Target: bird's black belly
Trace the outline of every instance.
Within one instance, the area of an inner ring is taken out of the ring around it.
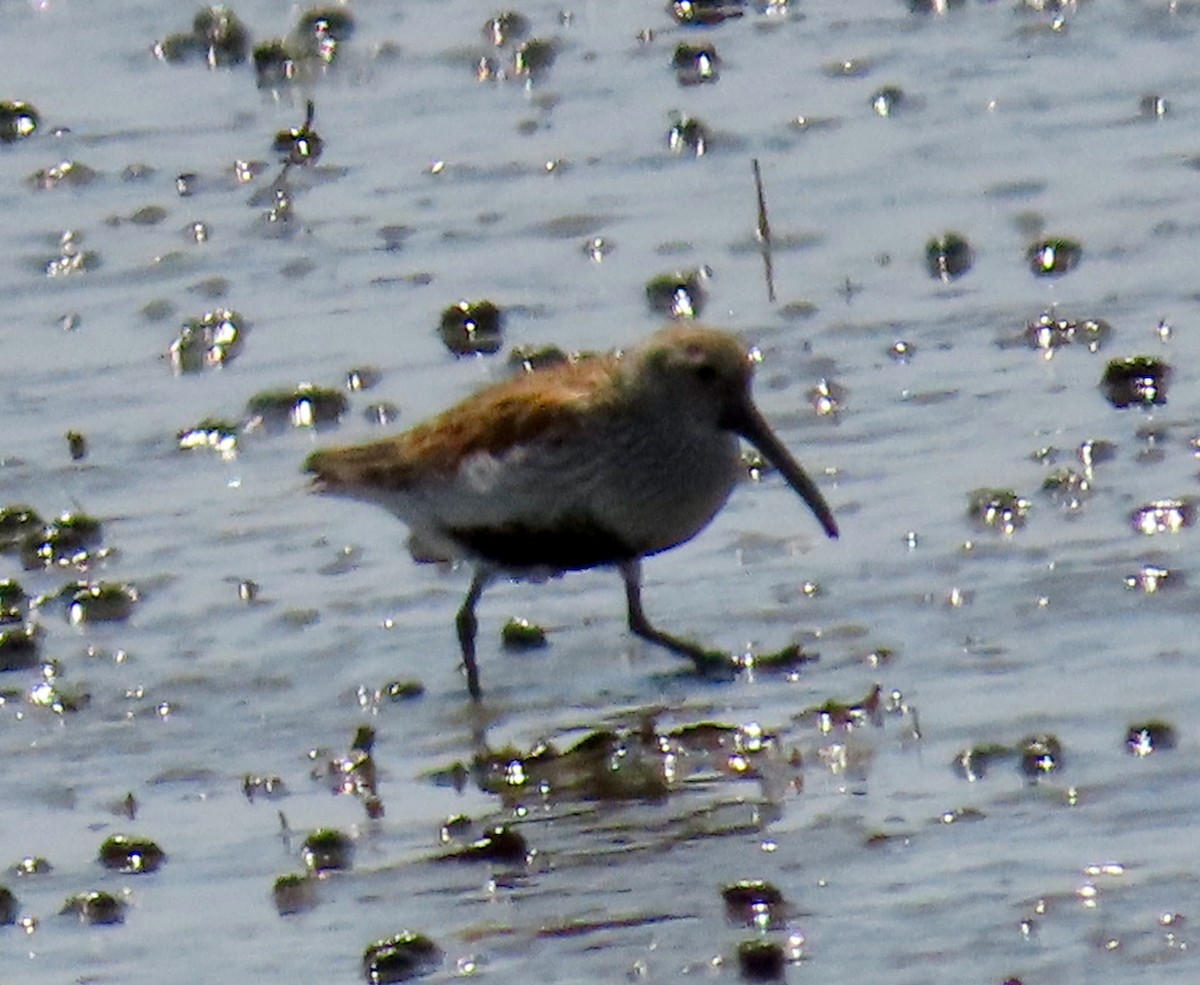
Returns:
[[[606,528],[589,521],[567,521],[556,522],[553,526],[540,526],[524,523],[514,523],[497,526],[450,528],[444,532],[472,555],[503,568],[516,570],[541,568],[562,571],[579,570],[632,560],[643,553]]]

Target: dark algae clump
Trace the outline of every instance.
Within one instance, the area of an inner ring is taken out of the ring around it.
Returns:
[[[103,842],[99,850],[99,861],[106,868],[126,873],[147,873],[156,871],[166,859],[166,855],[156,843],[148,839],[136,836],[112,835]]]
[[[367,946],[362,957],[363,974],[370,985],[389,985],[433,972],[441,964],[443,957],[441,949],[426,935],[410,931],[405,931],[388,938],[379,940]]]
[[[439,326],[439,333],[448,350],[457,356],[491,354],[499,351],[503,343],[504,317],[502,310],[492,301],[485,299],[476,301],[461,301],[446,308],[442,313]]]
[[[1167,391],[1171,373],[1170,365],[1158,358],[1147,356],[1134,356],[1129,358],[1112,360],[1108,363],[1100,384],[1105,397],[1116,408],[1126,408],[1132,406],[1150,407],[1164,405],[1167,401]]]

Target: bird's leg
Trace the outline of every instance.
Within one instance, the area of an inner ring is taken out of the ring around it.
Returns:
[[[699,672],[706,673],[717,671],[728,672],[736,668],[730,655],[717,651],[706,649],[692,642],[673,636],[654,627],[646,617],[641,600],[641,564],[639,559],[620,563],[619,568],[625,587],[628,615],[628,628],[638,637],[661,646],[678,655],[692,660]]]
[[[469,692],[473,700],[477,702],[482,698],[475,652],[475,641],[477,629],[477,621],[474,610],[483,592],[493,579],[493,572],[484,566],[480,566],[475,569],[472,581],[465,599],[456,616],[456,626]]]

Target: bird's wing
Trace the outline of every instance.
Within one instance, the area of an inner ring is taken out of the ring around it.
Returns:
[[[614,358],[597,356],[530,372],[488,387],[435,417],[399,435],[362,445],[322,449],[310,454],[305,467],[326,491],[352,495],[388,491],[398,493],[454,478],[468,461],[482,454],[497,459],[516,456],[535,443],[569,443],[588,426],[588,420],[604,402],[613,381]]]

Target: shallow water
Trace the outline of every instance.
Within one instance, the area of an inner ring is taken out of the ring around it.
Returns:
[[[252,70],[162,65],[149,54],[153,41],[186,28],[192,13],[135,3],[5,5],[1,98],[30,100],[43,114],[38,135],[0,150],[2,264],[0,505],[25,501],[47,516],[78,508],[102,519],[110,554],[86,575],[139,587],[130,620],[77,627],[48,607],[40,651],[91,703],[67,715],[28,702],[40,670],[0,673],[0,866],[44,855],[49,876],[6,877],[27,927],[0,927],[0,981],[355,980],[365,945],[407,927],[430,934],[446,954],[433,980],[462,974],[557,981],[736,979],[735,945],[760,933],[728,919],[718,889],[745,877],[773,881],[792,906],[769,940],[804,939],[787,976],[901,982],[1177,981],[1193,963],[1189,921],[1197,912],[1195,741],[1195,530],[1141,536],[1128,515],[1147,501],[1193,495],[1198,421],[1194,208],[1197,8],[1163,2],[1067,5],[1064,28],[1016,4],[973,2],[938,16],[882,0],[854,7],[817,0],[699,30],[676,29],[659,6],[629,3],[521,6],[536,35],[560,42],[555,65],[535,83],[475,81],[485,9],[463,1],[353,7],[358,29],[337,69],[278,98],[255,88]],[[821,657],[798,673],[707,683],[625,633],[619,578],[606,571],[490,590],[479,610],[489,744],[527,749],[661,710],[660,725],[760,722],[787,752],[762,781],[703,775],[660,800],[612,804],[526,797],[520,812],[470,785],[460,793],[428,777],[472,756],[474,732],[450,626],[468,575],[409,563],[402,527],[380,510],[309,496],[299,467],[311,447],[378,434],[363,411],[389,400],[410,425],[503,372],[501,358],[454,360],[435,333],[440,310],[462,298],[491,298],[508,311],[506,343],[607,349],[656,329],[643,287],[655,274],[711,266],[704,320],[735,329],[763,349],[757,401],[827,492],[844,534],[828,543],[801,503],[774,479],[746,485],[700,538],[646,564],[646,606],[657,623],[736,650],[801,639]],[[235,459],[176,449],[175,433],[209,416],[238,420],[252,394],[305,381],[336,387],[358,365],[383,374],[333,430],[246,434]],[[310,96],[326,150],[318,168],[294,175],[295,220],[270,228],[252,200],[276,170],[237,186],[233,161],[270,161],[274,133],[300,124]],[[519,823],[536,855],[528,867],[435,864],[440,823],[458,813]],[[281,918],[270,897],[276,876],[301,870],[300,841],[319,825],[356,837],[355,870],[323,880],[313,910]],[[245,349],[222,369],[176,378],[165,354],[181,323],[222,305],[249,319]],[[375,726],[382,820],[311,776],[313,748],[343,756],[361,723]],[[1174,368],[1165,407],[1115,411],[1097,387],[1108,358],[1156,354]],[[1007,759],[970,783],[950,765],[961,750],[1042,733],[1062,741],[1063,768],[1032,783]],[[1064,318],[1107,318],[1114,336],[1100,352],[1004,345],[1052,305]],[[1081,509],[1069,515],[1039,488],[1088,439],[1114,442]],[[876,682],[910,709],[860,729],[822,733],[805,709],[863,697]],[[155,838],[169,858],[156,874],[106,873],[94,859],[101,841],[119,831]],[[978,487],[1012,488],[1032,502],[1027,523],[1010,536],[971,524],[968,497]],[[1023,251],[1039,231],[1081,241],[1083,262],[1063,278],[1034,278]],[[668,65],[678,39],[711,41],[722,60],[717,84],[679,88]],[[94,888],[128,896],[123,926],[90,928],[57,913],[66,897]],[[924,243],[951,229],[971,241],[974,268],[949,285],[926,274]],[[774,240],[775,303],[768,301],[754,229],[753,157],[760,159]],[[702,118],[716,134],[704,158],[675,158],[665,148],[672,110]],[[1155,718],[1176,726],[1179,746],[1139,759],[1125,750],[1126,728]],[[69,158],[100,172],[89,187],[31,191],[27,176]],[[549,649],[503,653],[497,630],[515,612],[548,628]],[[66,229],[100,259],[94,269],[64,277],[44,276]],[[285,33],[299,11],[257,1],[236,8],[257,38]],[[56,591],[77,571],[27,571],[7,553],[0,568],[33,595]],[[808,393],[824,377],[845,389],[839,414],[818,416]],[[1125,584],[1148,561],[1172,571],[1171,587],[1149,594]],[[394,704],[369,696],[392,679],[420,679],[424,697]],[[245,774],[282,776],[287,797],[246,799]],[[893,84],[909,96],[892,118],[872,113],[870,95]],[[1139,119],[1139,101],[1154,92],[1170,101],[1165,118]],[[146,205],[167,210],[157,225],[121,222]],[[69,460],[67,430],[87,435],[87,459]],[[582,247],[596,235],[613,247],[599,264]],[[831,65],[860,59],[866,74],[843,78]],[[195,195],[179,197],[175,177],[197,174]],[[212,230],[202,245],[183,234],[197,220]],[[916,348],[907,362],[888,354],[899,339]],[[243,580],[260,586],[253,604],[238,599]],[[408,227],[393,251],[381,230]]]

